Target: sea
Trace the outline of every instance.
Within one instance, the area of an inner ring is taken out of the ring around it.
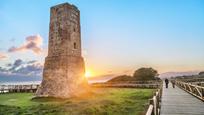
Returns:
[[[0,81],[0,85],[26,85],[37,84],[41,84],[42,81]],[[108,80],[88,80],[89,85],[90,84],[97,83],[103,83],[107,81]]]

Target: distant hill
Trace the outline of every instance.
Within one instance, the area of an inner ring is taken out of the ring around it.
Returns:
[[[168,72],[160,74],[159,76],[162,80],[162,78],[167,78],[181,76],[187,76],[196,75],[201,71],[187,71],[185,72]]]
[[[129,81],[133,81],[137,80],[133,77],[126,75],[120,75],[122,76],[118,76],[109,80],[108,82],[121,82]]]
[[[112,74],[105,74],[107,75],[102,75],[98,76],[90,77],[87,78],[90,84],[91,83],[95,83],[102,82],[106,82],[111,79],[117,76],[118,75]]]

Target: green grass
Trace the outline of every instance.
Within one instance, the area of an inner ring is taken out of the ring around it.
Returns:
[[[144,114],[144,112],[148,104],[148,99],[152,97],[154,90],[152,89],[144,89],[124,88],[94,88],[91,93],[78,97],[76,97],[64,100],[60,99],[48,98],[31,99],[33,98],[33,94],[31,93],[21,93],[1,94],[0,97],[0,115],[3,113],[3,114],[10,115],[10,114],[14,115],[18,114],[43,115],[76,115],[80,114],[89,115],[137,115]]]

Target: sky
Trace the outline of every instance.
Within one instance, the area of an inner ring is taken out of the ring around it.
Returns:
[[[48,0],[50,1],[42,0],[0,0],[0,70],[4,75],[10,73],[29,74],[36,75],[39,70],[43,68],[44,58],[47,56],[48,42],[50,7],[62,3],[67,2],[76,6],[77,6],[81,14],[81,28],[82,50],[86,65],[86,71],[92,76],[124,74],[132,74],[137,69],[141,67],[153,67],[160,73],[172,71],[204,71],[204,0]],[[16,66],[19,61],[20,65]]]

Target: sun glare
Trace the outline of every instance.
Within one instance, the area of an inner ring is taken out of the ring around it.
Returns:
[[[90,71],[86,71],[85,73],[85,77],[91,77],[91,72]]]

